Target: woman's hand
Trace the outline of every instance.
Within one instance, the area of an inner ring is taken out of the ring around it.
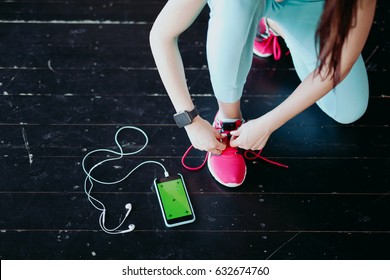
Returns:
[[[218,141],[223,138],[226,137],[217,132],[217,131],[210,123],[203,119],[198,115],[193,121],[193,123],[185,127],[188,136],[194,148],[199,150],[206,151],[216,154],[221,154],[224,149],[226,148],[226,144]]]
[[[271,127],[269,122],[265,116],[263,116],[257,119],[251,120],[243,124],[238,130],[232,131],[230,133],[232,136],[230,143],[231,147],[238,147],[247,150],[259,150],[263,149],[267,142],[271,134],[274,130]]]

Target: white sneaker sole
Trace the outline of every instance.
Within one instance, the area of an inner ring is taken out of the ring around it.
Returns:
[[[253,52],[256,56],[261,57],[263,58],[272,56],[272,54],[264,54],[260,53],[254,48],[253,47]]]

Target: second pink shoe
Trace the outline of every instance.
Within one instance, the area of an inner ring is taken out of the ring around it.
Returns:
[[[281,48],[278,40],[278,36],[271,30],[269,28],[266,22],[265,18],[262,18],[259,23],[256,38],[254,42],[253,49],[254,54],[260,57],[268,57],[273,55],[275,60],[279,60],[281,57]]]

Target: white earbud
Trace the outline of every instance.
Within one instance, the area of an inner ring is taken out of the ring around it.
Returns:
[[[133,231],[135,229],[135,225],[133,224],[131,224],[127,227],[129,228],[128,231],[129,233],[129,231]]]
[[[128,227],[128,229],[126,230],[121,231],[120,233],[127,233],[133,231],[135,229],[135,225],[134,224],[130,224]]]
[[[124,220],[127,218],[130,213],[132,209],[132,207],[131,203],[127,203],[125,206],[125,207],[127,210],[127,212],[126,212]]]

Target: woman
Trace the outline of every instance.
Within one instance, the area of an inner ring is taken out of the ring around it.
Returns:
[[[161,77],[165,87],[178,114],[176,119],[185,129],[192,144],[195,148],[209,152],[208,165],[211,173],[218,182],[229,187],[239,186],[244,181],[246,173],[245,161],[237,151],[237,147],[248,150],[262,150],[273,131],[316,102],[327,115],[341,123],[350,123],[361,117],[366,109],[368,101],[368,85],[366,69],[360,54],[367,38],[374,16],[376,0],[236,0],[232,1],[218,0],[169,0],[155,21],[150,36],[151,48]],[[245,81],[252,62],[252,49],[258,23],[261,17],[265,17],[270,28],[283,37],[291,53],[295,68],[302,82],[285,101],[266,114],[248,122],[243,123],[240,107],[240,101]],[[212,85],[219,107],[213,126],[196,114],[186,83],[183,66],[177,44],[177,37],[188,28],[206,4],[210,6],[210,17],[207,41],[207,55]],[[232,138],[223,137],[227,132]]]

